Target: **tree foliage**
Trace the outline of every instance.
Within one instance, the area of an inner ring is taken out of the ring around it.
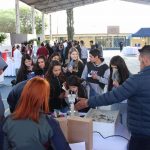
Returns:
[[[15,28],[15,18],[16,14],[15,16],[15,11],[14,9],[10,9],[8,10],[0,10],[0,32],[15,33],[16,29]],[[31,34],[32,32],[32,16],[31,9],[28,7],[24,7],[20,8],[20,25],[21,33],[27,34]],[[36,32],[37,34],[41,34],[42,32],[42,16],[40,12],[36,11],[35,12],[35,16],[36,28]],[[45,23],[45,28],[47,27],[47,23]]]
[[[4,41],[7,37],[6,34],[2,33],[0,35],[0,44],[4,42]]]
[[[2,10],[0,12],[0,32],[4,32],[13,33],[15,32],[15,11],[13,10],[4,10],[6,11]]]

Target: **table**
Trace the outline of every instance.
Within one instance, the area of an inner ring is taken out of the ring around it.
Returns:
[[[4,74],[3,72],[0,76],[0,83],[4,81]]]
[[[128,142],[127,140],[121,137],[114,136],[106,139],[103,139],[102,136],[99,135],[99,133],[93,133],[93,150],[127,150]],[[125,127],[124,127],[119,123],[117,126],[116,135],[120,135],[127,138],[128,140],[130,137],[130,135]]]
[[[15,76],[16,74],[15,73],[15,69],[14,60],[9,57],[7,57],[7,61],[5,62],[9,65],[8,66],[4,72],[4,76]]]
[[[98,133],[95,133],[94,131],[93,136],[93,150],[127,150],[128,142],[129,141],[121,137],[117,136],[113,136],[105,139]],[[128,139],[129,139],[130,136],[126,128],[125,128],[120,124],[117,125],[118,127],[116,131],[116,135],[120,135]],[[76,149],[85,150],[84,145],[86,144],[81,142],[80,144],[79,142],[77,146],[75,143],[75,147],[72,143],[72,145],[70,145],[72,149],[73,150],[78,150]]]
[[[127,55],[135,55],[139,54],[138,49],[142,48],[140,47],[136,47],[126,46],[128,47],[123,47],[122,54]]]

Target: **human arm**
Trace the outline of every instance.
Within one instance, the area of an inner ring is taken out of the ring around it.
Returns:
[[[0,120],[2,116],[3,118],[4,114],[4,110],[5,112],[3,101],[2,103],[2,98],[0,93]]]
[[[0,69],[0,76],[3,72],[3,69]]]
[[[52,118],[50,117],[48,117],[48,122],[50,125],[53,131],[53,136],[51,137],[50,138],[51,143],[55,150],[71,150],[71,149],[62,131],[58,122]]]
[[[14,86],[13,88],[10,92],[7,98],[7,101],[9,105],[10,111],[12,113],[14,111],[17,104],[21,95],[22,91],[24,87],[27,82],[27,80],[25,81],[23,81]]]
[[[82,76],[82,73],[84,68],[84,64],[80,61],[78,63],[78,69],[77,76],[80,77]]]
[[[80,100],[75,106],[76,109],[79,110],[85,108],[89,106],[90,107],[105,106],[115,103],[117,103],[129,98],[134,95],[136,91],[138,88],[138,84],[134,77],[127,79],[122,85],[115,89],[111,91],[98,96],[91,97],[89,100],[89,101],[86,99],[78,99]]]
[[[99,76],[96,74],[92,74],[92,78],[95,79],[97,79],[99,82],[107,85],[108,83],[109,78],[110,74],[110,70],[108,69],[107,69],[104,74],[103,77]]]
[[[87,64],[84,68],[84,70],[83,70],[81,78],[86,80],[88,75],[88,71]]]
[[[98,78],[97,78],[99,81],[100,82],[107,85],[108,83],[109,78],[110,74],[110,69],[107,69],[104,74],[103,77],[98,76]]]

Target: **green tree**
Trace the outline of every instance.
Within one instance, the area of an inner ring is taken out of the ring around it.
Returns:
[[[14,32],[16,32],[15,25],[15,10],[13,9],[9,9],[11,10],[1,10],[0,13],[0,32],[16,33]],[[31,9],[28,7],[24,7],[20,8],[20,25],[21,33],[27,34],[31,34],[32,32],[32,24]],[[37,34],[41,34],[42,32],[42,16],[40,12],[36,11],[35,12],[35,16],[36,28],[36,32]],[[47,27],[47,23],[45,23],[45,28]]]
[[[0,44],[4,42],[7,37],[6,34],[2,33],[0,35]]]
[[[16,31],[15,26],[15,11],[13,10],[4,10],[6,11],[2,10],[0,12],[0,32],[14,33]]]

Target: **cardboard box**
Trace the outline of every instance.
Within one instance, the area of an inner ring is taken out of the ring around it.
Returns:
[[[93,126],[92,119],[88,118],[84,118],[73,116],[75,117],[61,118],[57,118],[58,122],[59,120],[60,126],[66,138],[69,143],[74,143],[83,142],[85,141],[86,146],[86,150],[92,150],[93,146]]]
[[[93,121],[93,131],[99,132],[101,134],[105,137],[113,135],[115,135],[116,130],[116,126],[119,120],[119,111],[102,110],[96,109],[90,109],[86,115],[85,114],[85,118],[91,118]]]

